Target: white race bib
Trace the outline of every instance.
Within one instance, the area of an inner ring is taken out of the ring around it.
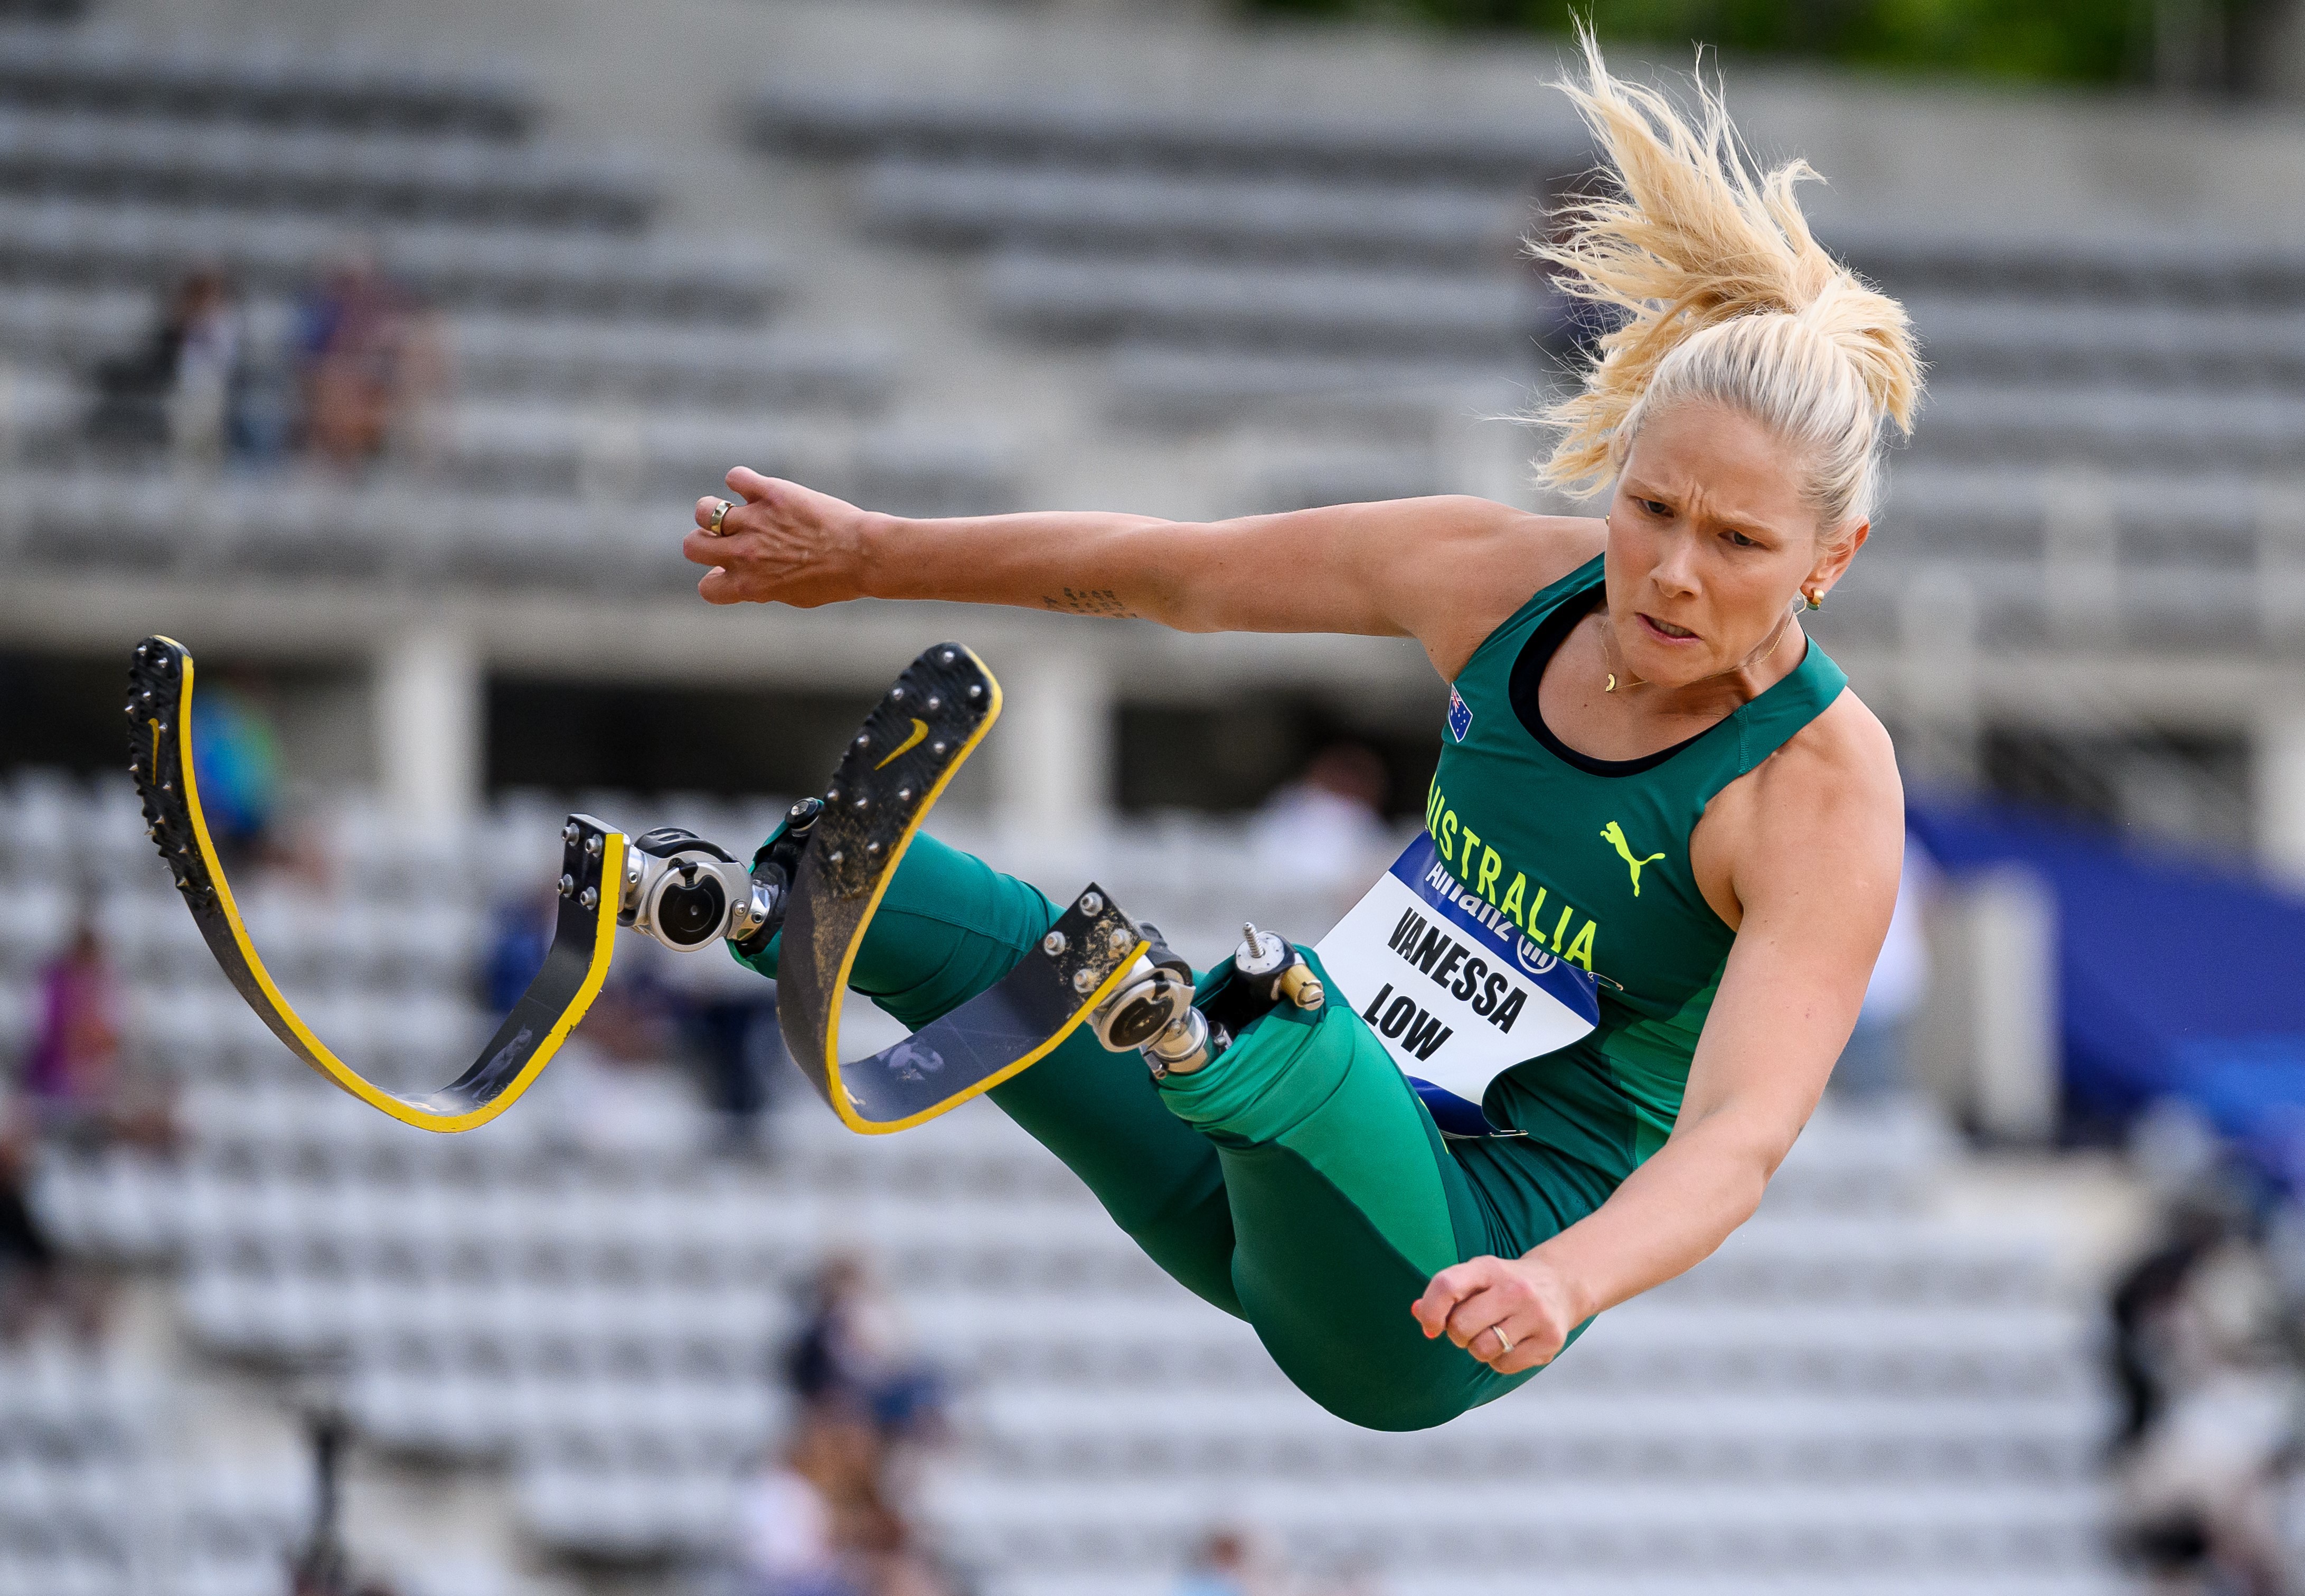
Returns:
[[[1379,881],[1316,946],[1336,991],[1361,1014],[1406,1074],[1476,1108],[1492,1079],[1514,1064],[1566,1046],[1592,1031],[1598,1020],[1597,989],[1594,975],[1564,961],[1450,875],[1429,833],[1420,832]]]

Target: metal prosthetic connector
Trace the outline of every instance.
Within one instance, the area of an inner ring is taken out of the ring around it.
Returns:
[[[1279,935],[1261,931],[1251,922],[1244,922],[1243,939],[1234,955],[1235,979],[1268,1005],[1286,1002],[1301,1010],[1319,1009],[1325,1003],[1325,989],[1301,952]]]
[[[1155,926],[1141,923],[1137,929],[1149,946],[1127,972],[1112,997],[1092,1015],[1089,1021],[1100,1043],[1111,1052],[1139,1051],[1155,1079],[1199,1070],[1222,1051],[1223,1041],[1213,1035],[1204,1016],[1193,1007],[1195,989],[1189,965],[1167,947]]]

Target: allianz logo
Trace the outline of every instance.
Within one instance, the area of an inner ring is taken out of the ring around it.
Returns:
[[[1552,970],[1561,960],[1541,941],[1521,934],[1518,926],[1472,890],[1461,886],[1442,864],[1433,863],[1420,883],[1429,899],[1456,908],[1502,943],[1511,945],[1516,962],[1528,974],[1541,976]]]

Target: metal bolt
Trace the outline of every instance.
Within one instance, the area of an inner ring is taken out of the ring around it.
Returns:
[[[828,788],[825,794],[826,801],[830,802],[838,801],[840,794],[837,784]]]
[[[1076,993],[1084,994],[1094,989],[1098,983],[1098,975],[1093,968],[1084,967],[1076,971],[1072,983]]]
[[[132,704],[124,706],[124,714],[132,720],[136,717],[139,712],[137,705]]]
[[[838,864],[842,862],[844,855],[842,850],[837,849],[830,851],[828,857],[828,862],[834,864]]]
[[[950,665],[956,662],[957,658],[957,651],[948,648],[940,652],[940,662],[947,665]]]
[[[796,820],[802,818],[808,811],[808,800],[802,800],[795,803],[788,811],[787,820]]]
[[[932,713],[941,709],[941,700],[940,696],[931,695],[925,702],[925,708]]]
[[[900,683],[891,687],[888,696],[891,702],[902,702],[906,696],[905,687]]]
[[[557,886],[558,894],[563,897],[568,897],[575,889],[575,880],[572,874],[564,874],[558,878]]]
[[[901,801],[909,801],[913,796],[912,789],[907,786],[898,788],[897,794],[897,798]]]
[[[595,889],[588,886],[578,896],[577,900],[582,908],[587,910],[595,909],[600,900],[600,894]]]
[[[982,687],[981,684],[971,684],[966,690],[966,696],[972,700],[979,698],[982,696]]]
[[[863,794],[858,794],[852,801],[853,809],[860,812],[865,810],[869,805],[869,795]]]
[[[173,781],[162,781],[160,785],[160,790],[165,793],[173,792]]]
[[[1079,903],[1080,909],[1084,915],[1094,917],[1101,913],[1104,907],[1104,901],[1100,893],[1092,891],[1084,894]]]
[[[869,734],[861,732],[854,740],[852,747],[862,749],[869,747],[871,739]]]
[[[564,825],[562,835],[565,841],[574,843],[577,839],[581,829],[575,822],[571,821]]]
[[[867,855],[877,856],[881,849],[881,845],[878,841],[867,842]]]
[[[947,752],[948,745],[941,739],[930,744],[932,755],[942,755]]]
[[[1060,956],[1066,950],[1068,941],[1061,931],[1051,930],[1042,939],[1042,952],[1051,957]]]
[[[1116,953],[1124,952],[1135,943],[1135,936],[1133,932],[1124,927],[1116,926],[1109,930],[1109,943]]]
[[[598,834],[586,837],[583,851],[587,857],[596,858],[600,857],[603,851],[603,838]]]

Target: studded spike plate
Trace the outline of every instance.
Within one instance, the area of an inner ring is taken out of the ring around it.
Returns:
[[[778,969],[778,1019],[789,1052],[844,1123],[863,1134],[894,1131],[934,1117],[1020,1071],[1051,1050],[1110,994],[1144,946],[1132,923],[1093,885],[1077,897],[1045,940],[997,985],[889,1050],[844,1065],[838,1051],[840,1001],[862,940],[895,869],[929,811],[999,713],[1000,688],[981,660],[963,645],[947,642],[917,657],[874,708],[844,756],[799,864],[784,924]]]

